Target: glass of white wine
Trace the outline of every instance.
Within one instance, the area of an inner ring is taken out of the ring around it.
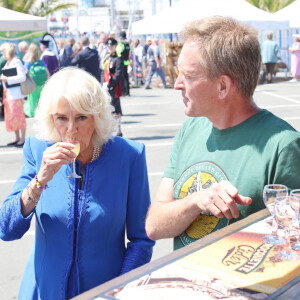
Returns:
[[[264,237],[263,240],[265,243],[269,243],[279,245],[281,245],[285,243],[284,239],[277,234],[277,228],[278,226],[276,222],[275,215],[275,199],[278,197],[282,196],[287,197],[288,195],[288,189],[286,186],[278,184],[269,184],[264,187],[263,192],[263,200],[265,204],[273,218],[272,219],[272,233],[269,235]]]
[[[71,164],[71,174],[66,178],[81,178],[81,176],[80,176],[76,173],[75,166],[75,161],[77,156],[79,155],[80,151],[80,142],[78,141],[67,141],[67,143],[71,143],[75,146],[74,147],[72,150],[76,155],[76,156]]]
[[[296,217],[295,211],[292,208],[290,204],[289,198],[290,196],[286,197],[280,197],[276,198],[275,203],[275,217],[277,221],[278,224],[283,228],[285,235],[286,245],[285,249],[284,249],[279,253],[282,259],[287,260],[296,260],[300,258],[300,257],[297,253],[297,252],[292,250],[290,242],[290,230]]]

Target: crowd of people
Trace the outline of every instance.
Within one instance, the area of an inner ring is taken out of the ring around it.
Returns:
[[[117,41],[115,32],[108,34],[103,32],[95,45],[91,45],[89,38],[83,35],[77,44],[74,38],[69,38],[66,43],[62,40],[56,41],[59,48],[59,57],[50,49],[48,40],[40,40],[40,45],[32,44],[28,45],[24,40],[18,44],[18,52],[16,45],[11,43],[5,43],[1,45],[0,73],[3,86],[3,100],[6,130],[15,132],[15,139],[7,146],[23,146],[25,139],[26,117],[33,117],[38,104],[42,87],[49,78],[60,69],[71,66],[76,66],[92,74],[111,95],[111,103],[114,108],[114,114],[117,121],[117,128],[116,135],[122,136],[121,125],[122,111],[121,107],[120,96],[130,96],[130,88],[138,79],[140,84],[145,84],[145,88],[149,90],[152,77],[156,73],[162,78],[163,88],[167,88],[164,71],[161,65],[162,61],[157,39],[147,38],[147,42],[143,47],[138,39],[134,42],[127,40],[125,31],[121,31]],[[21,94],[21,87],[26,78],[27,73],[34,81],[37,88],[30,94]],[[9,82],[14,81],[14,87],[7,83],[7,70],[4,75],[1,69],[15,68],[16,63],[18,66],[16,75],[10,75]],[[12,102],[10,96],[18,91],[13,97],[19,97]],[[11,47],[12,51],[5,49]],[[10,51],[10,56],[5,55]],[[24,110],[20,109],[23,105]]]
[[[55,55],[48,47],[50,41],[40,40],[40,50],[37,45],[33,43],[29,45],[24,41],[20,42],[18,46],[19,53],[17,55],[17,46],[13,43],[4,42],[0,47],[1,53],[1,70],[0,70],[2,86],[2,98],[4,109],[5,128],[9,132],[15,132],[15,140],[9,143],[8,146],[12,146],[23,147],[25,142],[26,126],[26,117],[33,117],[39,101],[41,91],[48,78],[53,74],[58,71],[59,67],[58,60]],[[22,89],[22,83],[25,83],[28,75],[34,82],[35,88],[30,94],[26,94]]]
[[[23,150],[24,165],[11,194],[6,199],[0,209],[0,238],[6,241],[19,239],[26,233],[35,214],[35,240],[22,281],[19,295],[19,299],[69,299],[150,261],[155,239],[174,238],[174,250],[183,247],[208,234],[265,208],[262,198],[263,187],[267,184],[280,183],[291,189],[299,188],[300,152],[300,133],[286,122],[265,109],[258,107],[253,97],[259,78],[262,63],[261,50],[256,30],[231,18],[217,16],[187,23],[181,34],[183,45],[178,61],[179,74],[174,86],[182,95],[185,113],[189,118],[182,126],[175,138],[168,164],[151,206],[144,144],[112,135],[122,113],[120,99],[123,89],[129,93],[124,71],[130,67],[123,51],[130,55],[125,34],[119,43],[113,35],[100,37],[98,49],[91,48],[87,36],[80,39],[80,49],[73,51],[74,41],[70,40],[61,55],[66,66],[58,70],[49,49],[45,48],[41,59],[51,75],[42,89],[34,120],[37,137],[27,137]],[[8,44],[3,52],[7,68],[14,68],[17,75],[0,75],[5,85],[6,101],[16,103],[11,111],[23,110],[23,100],[19,84],[26,77],[24,65],[15,56],[14,44]],[[145,87],[149,88],[153,73],[161,68],[157,41],[147,38],[147,49],[138,46],[133,54],[141,64],[149,63],[150,68]],[[18,126],[17,145],[24,140],[25,120],[24,115]],[[71,162],[75,162],[75,169],[80,178],[69,178]],[[30,63],[34,64],[36,59],[31,58]],[[165,87],[164,78],[161,72],[161,78]]]

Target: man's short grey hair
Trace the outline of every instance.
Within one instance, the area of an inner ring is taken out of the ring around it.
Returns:
[[[116,120],[112,114],[113,108],[110,104],[110,97],[108,93],[103,90],[99,82],[91,75],[85,71],[75,67],[67,67],[52,75],[45,85],[42,91],[38,106],[35,113],[34,124],[34,128],[37,133],[37,137],[48,141],[57,142],[62,141],[54,125],[53,115],[57,112],[57,107],[60,100],[63,99],[67,100],[72,108],[84,115],[90,115],[94,116],[95,128],[92,138],[94,145],[102,145],[108,141],[111,137],[116,125]]]
[[[18,45],[19,49],[27,49],[28,47],[28,43],[25,41],[21,41],[21,43],[20,41]]]
[[[87,36],[83,36],[80,40],[80,43],[84,46],[88,46],[90,43],[89,38]]]
[[[231,78],[242,96],[250,100],[252,97],[257,84],[261,67],[261,51],[258,38],[258,32],[253,28],[232,18],[227,17],[215,16],[187,23],[180,35],[184,42],[189,41],[195,41],[199,49],[199,66],[204,69],[208,78],[213,79],[217,78],[222,75],[227,75]]]

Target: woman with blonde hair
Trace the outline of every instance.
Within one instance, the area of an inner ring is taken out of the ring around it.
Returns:
[[[15,140],[7,145],[9,146],[15,146],[22,147],[25,141],[26,125],[26,119],[23,110],[24,96],[21,92],[20,83],[26,81],[26,76],[24,68],[22,63],[16,56],[16,45],[12,43],[5,43],[1,49],[3,56],[7,61],[2,71],[0,79],[2,80],[4,88],[3,94],[3,98],[5,118],[5,124],[6,130],[10,132],[14,130],[15,136]]]
[[[34,113],[39,101],[41,91],[43,87],[45,82],[46,82],[50,75],[47,69],[46,65],[43,61],[39,59],[39,49],[36,44],[31,44],[28,49],[27,60],[24,65],[26,70],[33,79],[36,84],[36,88],[33,93],[28,95],[26,100],[24,104],[24,112],[27,117],[33,117]]]
[[[154,242],[149,239],[145,232],[145,216],[150,203],[149,188],[144,145],[140,143],[112,135],[116,125],[109,102],[110,98],[109,94],[103,90],[98,80],[88,73],[78,68],[67,67],[52,75],[43,88],[35,117],[35,124],[38,139],[30,136],[26,141],[24,147],[24,166],[11,194],[7,198],[0,209],[0,238],[7,241],[21,238],[29,228],[33,215],[35,215],[35,242],[27,263],[19,294],[21,299],[69,299],[119,275],[129,271],[150,261]],[[69,162],[75,162],[75,171],[81,178],[70,178],[71,168]]]

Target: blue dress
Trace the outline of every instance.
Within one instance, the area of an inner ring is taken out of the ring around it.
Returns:
[[[35,209],[30,215],[24,218],[21,213],[21,205],[20,201],[21,193],[40,168],[43,152],[50,144],[30,136],[25,143],[23,157],[24,163],[21,174],[14,186],[13,191],[4,202],[0,210],[0,238],[6,241],[15,240],[21,238],[29,228],[32,217],[36,215],[35,234],[35,241],[29,257],[23,277],[19,294],[19,299],[65,299],[88,290],[132,269],[142,265],[150,261],[154,244],[147,236],[145,232],[145,218],[150,202],[149,188],[144,145],[136,142],[116,137],[106,143],[100,156],[94,161],[85,165],[81,190],[79,179],[67,179],[66,177],[70,172],[70,165],[61,167],[48,184],[49,188],[43,192]],[[76,161],[77,174],[80,170],[80,163]],[[127,246],[125,240],[125,231],[128,239]]]

